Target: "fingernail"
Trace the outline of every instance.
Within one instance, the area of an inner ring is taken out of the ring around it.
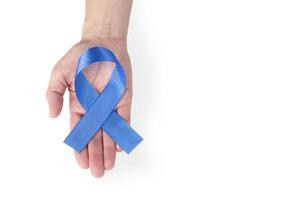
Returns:
[[[113,169],[114,165],[113,162],[107,162],[107,161],[104,163],[105,167],[106,170],[110,170]]]
[[[56,115],[53,111],[49,110],[49,117],[51,118],[55,118],[56,116]]]
[[[54,118],[53,113],[52,114],[51,110],[49,110],[49,116],[50,118]]]

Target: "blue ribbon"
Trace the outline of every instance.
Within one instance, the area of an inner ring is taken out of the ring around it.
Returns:
[[[75,79],[75,92],[78,100],[86,112],[85,114],[72,130],[64,141],[68,145],[78,152],[81,152],[82,150],[99,130],[101,127],[125,152],[129,153],[143,140],[115,110],[116,106],[124,94],[126,85],[126,75],[121,65],[113,53],[108,49],[101,47],[95,47],[87,50],[81,56],[78,62]],[[90,65],[97,62],[101,62],[102,61],[109,61],[116,64],[109,81],[102,92],[98,93],[90,84],[84,75],[83,70]]]

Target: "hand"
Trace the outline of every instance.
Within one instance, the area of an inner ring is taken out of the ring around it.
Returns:
[[[132,90],[131,71],[130,60],[126,48],[126,42],[119,39],[107,38],[109,39],[97,39],[97,41],[83,41],[77,44],[70,49],[54,67],[51,76],[46,96],[49,106],[49,115],[53,118],[57,117],[61,112],[63,104],[63,96],[66,89],[68,87],[70,103],[70,128],[73,128],[84,114],[85,112],[76,97],[74,89],[74,81],[77,62],[82,53],[89,48],[97,46],[105,47],[113,51],[126,72],[127,84],[124,95],[117,106],[116,110],[125,120],[130,121],[130,114],[132,95]],[[122,150],[119,146],[115,144],[113,140],[101,129],[80,153],[75,152],[75,156],[78,163],[84,169],[90,168],[92,174],[96,177],[100,177],[104,175],[104,171],[112,169],[115,166],[116,152]],[[109,80],[114,64],[110,62],[100,62],[93,64],[84,71],[84,73],[90,83],[97,91],[101,91]]]

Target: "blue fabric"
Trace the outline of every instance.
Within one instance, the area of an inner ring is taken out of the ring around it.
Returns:
[[[115,110],[116,106],[124,94],[126,85],[126,75],[121,65],[113,53],[108,49],[101,47],[95,47],[89,49],[82,54],[78,62],[75,80],[75,92],[78,100],[86,112],[85,114],[73,129],[64,141],[68,145],[78,152],[82,151],[82,150],[99,130],[100,128],[104,129],[109,136],[126,152],[129,153],[143,140]],[[83,70],[90,65],[102,61],[109,61],[116,64],[109,81],[102,92],[98,93],[89,83],[83,73]]]

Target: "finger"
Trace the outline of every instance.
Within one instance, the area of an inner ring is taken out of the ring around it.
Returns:
[[[122,152],[122,148],[117,144],[116,145],[116,151],[118,152]]]
[[[75,157],[77,162],[80,167],[84,169],[88,169],[89,167],[88,151],[88,148],[86,147],[80,152],[78,152],[74,151]]]
[[[98,178],[103,176],[104,174],[104,169],[103,150],[103,144],[102,131],[99,131],[93,138],[89,143],[88,146],[89,162],[89,166],[94,177]]]
[[[83,50],[84,49],[73,47],[62,57],[54,67],[52,72],[47,91],[46,97],[48,101],[49,107],[49,113],[50,117],[57,117],[60,113],[62,109],[63,103],[63,95],[65,91],[66,88],[73,78],[77,62],[77,61],[78,60],[73,58],[78,58],[81,54]]]
[[[104,166],[106,170],[110,170],[114,167],[115,163],[116,155],[116,149],[114,141],[103,131],[103,141],[104,159]]]
[[[46,95],[46,98],[48,102],[49,110],[49,116],[53,118],[57,117],[60,113],[62,109],[63,103],[63,96],[67,85],[66,82],[58,67],[54,67],[53,71],[52,72],[48,87]]]
[[[86,146],[80,153],[79,153],[75,151],[74,152],[76,160],[78,164],[81,168],[86,169],[89,167],[88,155],[88,151]],[[72,129],[78,122],[82,116],[81,114],[73,112],[70,112],[70,128]]]

